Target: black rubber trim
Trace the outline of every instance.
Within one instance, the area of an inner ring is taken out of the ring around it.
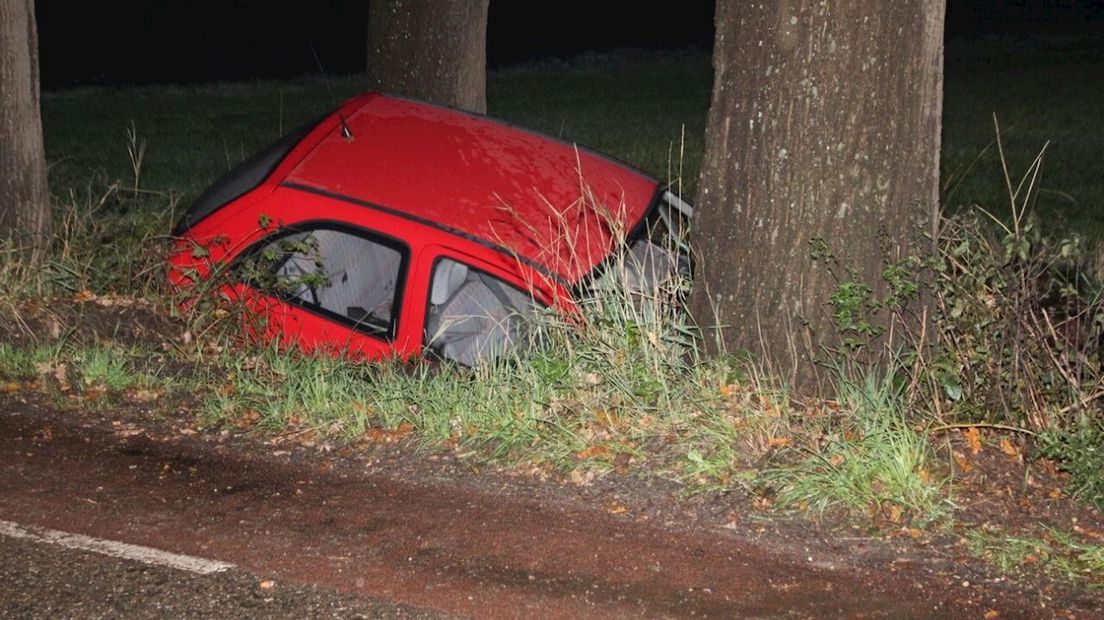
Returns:
[[[424,225],[465,239],[508,256],[514,257],[535,270],[543,276],[551,278],[564,287],[570,289],[573,285],[559,274],[551,272],[547,267],[535,261],[518,255],[506,247],[458,229],[453,228],[428,219],[352,197],[311,186],[297,183],[285,182],[280,185],[287,188],[305,192],[372,209]]]
[[[206,188],[189,206],[170,234],[179,238],[201,221],[228,204],[260,186],[286,158],[312,131],[333,114],[330,112],[313,120],[282,136],[274,142],[263,147],[235,166]]]

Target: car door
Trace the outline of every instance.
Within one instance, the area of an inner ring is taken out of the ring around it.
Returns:
[[[235,266],[239,273],[243,296],[258,322],[253,331],[308,352],[321,351],[378,359],[408,352],[410,347],[400,338],[404,298],[410,262],[410,248],[402,241],[379,232],[342,222],[317,220],[286,226],[256,243],[240,256]]]
[[[544,297],[519,275],[480,258],[445,248],[425,252],[422,269],[427,275],[428,289],[426,293],[422,333],[422,344],[436,356],[467,366],[474,366],[503,354],[529,346],[532,322],[537,312],[547,305],[538,299]]]

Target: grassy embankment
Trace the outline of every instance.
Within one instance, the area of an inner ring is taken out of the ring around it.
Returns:
[[[785,388],[743,360],[702,361],[683,321],[626,303],[615,295],[594,301],[582,331],[546,325],[555,344],[532,358],[504,360],[500,368],[478,371],[361,365],[200,343],[170,353],[205,369],[185,380],[143,373],[150,352],[111,344],[68,348],[64,342],[28,347],[0,346],[0,375],[19,380],[66,366],[97,391],[141,390],[148,398],[174,390],[197,390],[203,422],[355,439],[370,431],[413,436],[434,445],[459,445],[495,460],[569,472],[580,481],[610,470],[651,471],[679,478],[693,489],[763,488],[780,505],[853,510],[893,523],[926,523],[950,513],[951,463],[937,455],[928,439],[942,427],[973,423],[1013,426],[1042,437],[1057,458],[1087,459],[1084,438],[1099,422],[1097,371],[1079,359],[1044,370],[1051,356],[1074,355],[1056,345],[1018,354],[1025,344],[1007,339],[1023,316],[1049,316],[1046,297],[1068,282],[1051,274],[1072,267],[1069,245],[1042,237],[993,234],[966,216],[951,224],[941,268],[939,347],[919,360],[899,351],[896,376],[880,377],[847,355],[837,358],[838,396],[822,402],[792,402]],[[52,189],[63,225],[58,250],[46,269],[27,272],[5,257],[0,276],[13,298],[95,292],[158,297],[158,251],[178,209],[224,171],[257,148],[360,89],[357,77],[324,82],[308,79],[226,85],[75,90],[44,95],[44,121]],[[1104,96],[1104,83],[1087,79],[1100,62],[1086,39],[1053,39],[1034,48],[1007,40],[948,44],[943,163],[947,207],[960,214],[976,203],[1007,219],[1009,199],[994,139],[993,114],[1000,120],[1005,160],[1015,183],[1048,141],[1041,179],[1029,203],[1048,234],[1097,240],[1104,232],[1104,139],[1095,110]],[[665,56],[625,53],[507,69],[489,77],[490,114],[610,153],[665,178],[682,177],[691,192],[697,178],[711,74],[706,53]],[[1077,481],[1086,500],[1101,502],[1104,484],[1089,467]],[[1025,392],[1011,404],[990,398],[993,376],[999,386]],[[1096,311],[1095,289],[1080,291],[1069,309]],[[1066,386],[1045,377],[1065,371],[1081,373]],[[1010,260],[1002,248],[1026,244],[1027,256]],[[1021,371],[1038,380],[1021,387],[1007,378]],[[1035,366],[1011,367],[1009,348]],[[987,296],[992,303],[972,309],[968,299]]]

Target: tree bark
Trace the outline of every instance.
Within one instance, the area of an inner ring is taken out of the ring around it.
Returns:
[[[368,41],[368,75],[370,88],[480,113],[486,112],[486,35],[489,0],[371,0],[369,8]]]
[[[23,249],[38,250],[45,248],[50,229],[50,211],[40,109],[37,37],[33,0],[0,0],[0,242],[10,239]]]
[[[883,262],[905,252],[910,242],[935,231],[939,207],[938,172],[941,121],[943,36],[945,0],[895,0],[888,2],[805,0],[717,0],[714,60],[715,77],[697,207],[696,242],[700,257],[691,307],[701,326],[717,325],[720,337],[706,342],[723,344],[729,352],[749,351],[802,393],[817,390],[816,355],[840,342],[829,301],[839,285],[831,272],[811,259],[811,243],[819,239],[828,245],[850,277],[883,292]]]

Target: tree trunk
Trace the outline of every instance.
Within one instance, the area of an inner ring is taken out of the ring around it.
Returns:
[[[897,0],[882,2],[807,0],[717,0],[714,61],[715,79],[708,121],[695,236],[700,258],[691,306],[701,326],[718,325],[720,342],[731,352],[749,351],[801,392],[815,392],[818,382],[814,357],[841,342],[829,301],[840,285],[831,272],[811,259],[814,245],[830,247],[848,279],[871,286],[875,297],[886,288],[881,274],[885,260],[899,256],[924,233],[934,234],[938,215],[938,165],[941,119],[944,0]]]
[[[368,75],[370,88],[481,113],[486,112],[486,34],[489,0],[371,0],[369,8],[368,41]]]
[[[31,250],[45,249],[50,229],[50,209],[46,178],[47,172],[44,152],[40,111],[37,39],[33,0],[0,0],[0,242],[10,239],[16,243],[16,247]]]

